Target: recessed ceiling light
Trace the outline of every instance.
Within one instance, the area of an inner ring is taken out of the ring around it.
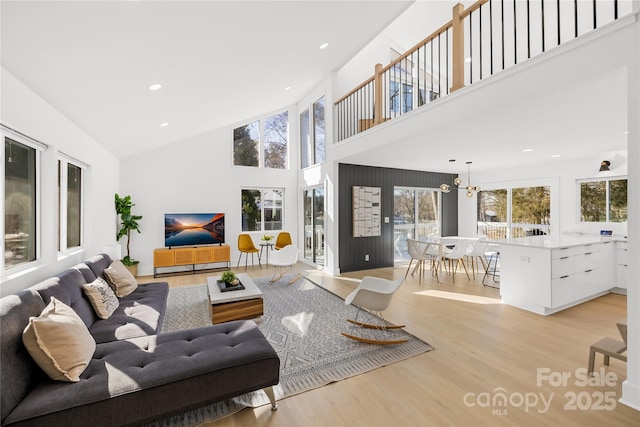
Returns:
[[[162,89],[162,85],[158,83],[150,85],[148,89],[151,91],[155,91],[160,89],[161,87]]]
[[[167,122],[163,122],[165,123],[161,123],[160,126],[160,127],[164,127],[168,126],[169,123]]]
[[[522,152],[524,153],[531,152],[534,150],[530,148],[526,149],[523,149]]]
[[[553,158],[557,158],[561,156],[558,154],[554,154],[550,156]]]
[[[326,49],[324,48],[328,47],[328,43],[324,42],[326,43],[322,43],[319,47],[321,49]]]
[[[284,88],[284,91],[288,91],[292,88],[289,86],[288,86]]]

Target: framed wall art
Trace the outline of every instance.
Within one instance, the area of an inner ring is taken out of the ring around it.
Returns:
[[[381,187],[352,186],[353,196],[353,237],[368,237],[381,235]]]

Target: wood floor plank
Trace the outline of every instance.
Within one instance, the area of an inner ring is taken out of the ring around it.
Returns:
[[[464,274],[457,274],[455,285],[451,277],[443,273],[439,284],[427,270],[421,284],[410,274],[394,296],[384,316],[391,323],[407,325],[405,330],[433,345],[435,350],[388,366],[279,401],[277,411],[271,412],[268,406],[246,410],[206,425],[211,427],[284,426],[601,426],[640,426],[640,413],[618,402],[626,372],[626,363],[612,359],[609,367],[604,367],[601,355],[596,360],[597,379],[603,383],[585,383],[585,377],[580,375],[587,368],[589,345],[606,336],[618,337],[616,322],[626,320],[626,296],[611,294],[546,317],[502,304],[498,289],[482,286],[480,274],[473,280],[467,280]],[[355,272],[333,277],[299,263],[296,269],[343,298],[356,287],[359,279],[366,275],[395,279],[404,276],[407,267],[401,267]],[[206,274],[163,277],[172,287],[206,282]],[[248,274],[254,278],[271,276],[274,270],[264,267],[249,267]],[[507,406],[491,401],[501,394],[507,397]],[[139,281],[155,281],[150,276]],[[347,339],[336,333],[336,339]]]

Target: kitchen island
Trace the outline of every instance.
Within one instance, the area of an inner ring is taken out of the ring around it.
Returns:
[[[625,287],[626,279],[626,260],[620,260],[621,254],[626,254],[626,238],[618,237],[604,237],[580,234],[557,236],[535,236],[495,241],[490,242],[500,245],[500,291],[503,302],[538,314],[548,315]]]

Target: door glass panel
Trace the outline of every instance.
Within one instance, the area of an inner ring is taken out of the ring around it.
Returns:
[[[313,203],[313,190],[305,190],[304,193],[304,235],[304,258],[313,262],[312,225]]]
[[[324,188],[316,188],[314,191],[314,244],[314,263],[320,265],[324,265],[324,239]]]
[[[324,265],[325,259],[325,245],[324,222],[324,187],[304,191],[303,197],[304,209],[304,258],[317,265]]]

